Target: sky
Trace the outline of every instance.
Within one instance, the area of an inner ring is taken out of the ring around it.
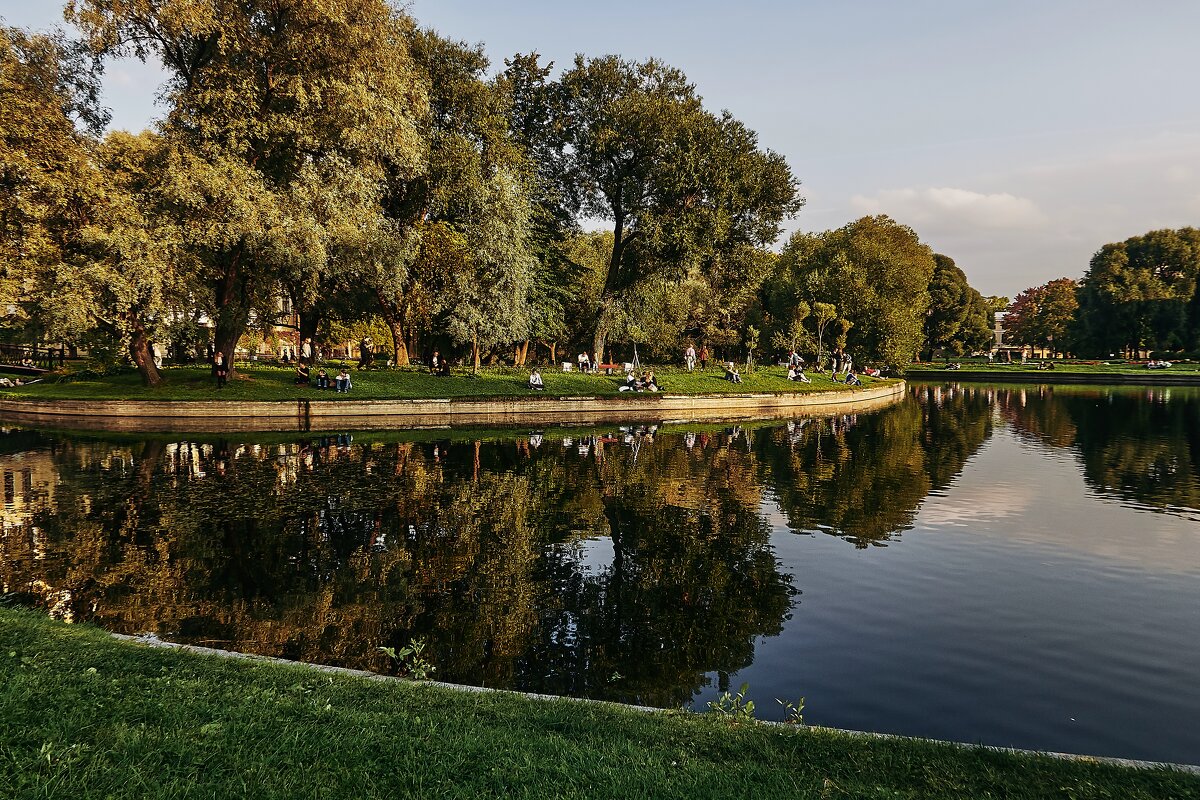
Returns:
[[[1008,296],[1058,277],[1080,278],[1100,246],[1160,228],[1200,226],[1200,3],[1193,0],[1040,0],[872,0],[746,0],[718,3],[707,0],[592,0],[411,0],[406,7],[421,23],[451,38],[484,45],[496,69],[513,53],[535,51],[564,68],[578,54],[660,59],[685,71],[711,110],[726,109],[759,133],[761,144],[786,156],[808,202],[786,229],[816,231],[838,228],[863,215],[884,213],[909,226],[934,250],[953,258],[980,292]],[[155,101],[162,73],[153,65],[119,61],[109,66],[104,87],[115,127],[139,129],[165,113]],[[10,25],[43,29],[61,20],[59,0],[0,0],[0,16]]]

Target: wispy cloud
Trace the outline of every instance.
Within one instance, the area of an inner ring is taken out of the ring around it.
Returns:
[[[1047,219],[1034,201],[1008,193],[983,193],[954,187],[929,187],[882,190],[871,196],[855,195],[851,198],[851,206],[858,212],[872,214],[886,214],[901,222],[925,230],[936,230],[946,232],[968,228],[1024,230],[1040,227]]]

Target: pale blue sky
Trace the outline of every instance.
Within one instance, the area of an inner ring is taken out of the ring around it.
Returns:
[[[452,38],[484,43],[496,67],[511,53],[534,50],[564,66],[576,52],[660,58],[686,71],[713,110],[727,108],[761,134],[762,143],[786,155],[809,201],[789,228],[820,230],[836,227],[866,213],[886,213],[911,226],[935,249],[954,258],[981,291],[1008,295],[1058,276],[1079,277],[1100,245],[1157,228],[1200,224],[1200,1],[1152,0],[1137,4],[1107,0],[844,2],[632,2],[413,0],[408,9],[423,23]],[[124,63],[111,66],[106,85],[116,127],[139,128],[163,111],[153,104],[159,76],[153,68]],[[39,28],[59,20],[58,0],[0,0],[0,14],[9,24]]]

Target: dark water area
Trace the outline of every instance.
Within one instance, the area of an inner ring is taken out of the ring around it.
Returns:
[[[1047,750],[1200,764],[1200,435],[1200,391],[1173,389],[916,385],[902,403],[880,412],[723,426],[614,426],[585,431],[433,431],[331,436],[111,437],[9,428],[0,433],[4,499],[0,549],[2,598],[126,634],[148,632],[176,641],[386,672],[392,667],[378,649],[424,637],[439,680],[697,710],[745,681],[762,717],[781,717],[778,700],[806,699],[805,720],[812,724]]]

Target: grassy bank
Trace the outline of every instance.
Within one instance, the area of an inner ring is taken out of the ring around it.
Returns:
[[[152,389],[144,388],[136,372],[103,377],[57,381],[52,375],[39,383],[0,391],[1,397],[84,400],[209,400],[258,401],[307,399],[324,401],[387,399],[470,398],[548,396],[646,396],[618,391],[625,377],[544,371],[545,392],[533,393],[527,387],[528,369],[487,368],[477,376],[461,371],[444,378],[416,368],[385,370],[351,371],[353,388],[349,395],[294,384],[294,370],[271,367],[250,367],[240,370],[241,377],[230,381],[226,388],[218,390],[207,368],[184,367],[165,370],[166,383]],[[813,375],[811,385],[787,381],[784,367],[766,367],[745,375],[743,384],[734,384],[723,379],[723,371],[710,367],[709,371],[689,373],[677,368],[654,369],[664,391],[673,394],[710,394],[756,392],[772,393],[818,391],[842,388],[827,376]],[[864,386],[877,382],[864,377]],[[335,376],[336,368],[327,371]]]
[[[812,729],[780,729],[676,713],[648,714],[601,705],[532,701],[510,695],[465,693],[433,687],[326,675],[299,667],[258,664],[145,648],[112,640],[96,629],[55,623],[33,612],[0,608],[0,796],[86,798],[228,797],[549,797],[1052,798],[1200,798],[1200,778],[1173,772],[1145,771],[904,740],[879,740]]]

